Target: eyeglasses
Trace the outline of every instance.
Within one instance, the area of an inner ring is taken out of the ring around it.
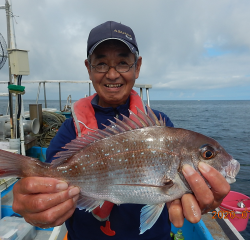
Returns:
[[[122,62],[115,66],[110,66],[104,63],[96,65],[91,65],[89,61],[90,66],[96,70],[97,72],[102,73],[106,73],[111,69],[109,68],[114,68],[117,72],[122,73],[128,72],[130,69],[131,68],[135,65],[137,61],[136,61],[131,65],[130,65],[126,63],[122,63]]]

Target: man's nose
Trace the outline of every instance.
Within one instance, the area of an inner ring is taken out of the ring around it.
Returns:
[[[116,71],[115,67],[111,66],[110,67],[110,68],[108,72],[106,73],[106,77],[112,80],[113,80],[117,79],[120,75],[120,73]]]

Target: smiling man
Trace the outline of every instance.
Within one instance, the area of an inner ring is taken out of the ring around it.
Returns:
[[[102,42],[95,48],[93,53],[89,56],[88,60],[85,60],[85,64],[88,70],[90,80],[92,80],[93,85],[99,97],[98,105],[102,107],[111,107],[115,108],[120,105],[125,104],[129,96],[134,85],[135,81],[139,76],[142,58],[138,56],[138,52],[132,53],[126,44],[120,41],[113,39],[109,39],[111,40]]]
[[[199,165],[199,169],[210,185],[210,190],[201,176],[190,166],[184,164],[183,173],[195,194],[186,194],[181,198],[167,204],[154,225],[144,233],[139,235],[141,204],[122,204],[118,206],[106,201],[101,207],[95,208],[91,213],[75,208],[83,199],[77,187],[69,186],[64,182],[52,178],[30,177],[19,180],[15,185],[13,191],[14,195],[13,210],[23,216],[27,222],[42,228],[57,226],[65,222],[67,227],[69,240],[103,240],[107,239],[120,240],[133,240],[138,239],[157,240],[170,239],[170,221],[177,227],[181,227],[185,218],[194,224],[200,220],[201,214],[217,207],[229,191],[230,187],[223,176],[213,168],[205,164]],[[62,147],[77,137],[87,133],[91,129],[97,128],[101,129],[110,124],[109,120],[115,121],[115,117],[122,120],[124,115],[129,117],[129,110],[137,112],[136,107],[145,112],[144,104],[133,88],[135,81],[139,76],[142,60],[139,54],[139,49],[132,29],[120,23],[108,21],[92,29],[89,35],[87,49],[87,57],[85,64],[96,93],[89,97],[80,99],[73,106],[73,118],[67,119],[63,124],[47,150],[47,162],[51,162],[57,152],[62,151]],[[172,121],[163,113],[161,114],[166,120],[166,126],[173,127]],[[159,111],[153,110],[155,114],[159,117]]]

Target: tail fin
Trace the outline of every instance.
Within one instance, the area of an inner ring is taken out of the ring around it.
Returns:
[[[9,177],[25,177],[34,164],[32,164],[32,162],[36,164],[38,160],[33,158],[17,154],[2,150],[0,150],[0,178]]]

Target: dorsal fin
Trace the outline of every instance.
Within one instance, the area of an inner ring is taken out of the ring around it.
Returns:
[[[110,126],[113,130],[114,129],[119,133],[120,133],[127,131],[123,128],[124,127],[120,125],[116,123],[115,123],[112,121],[108,119],[109,123],[110,121]],[[116,120],[117,122],[117,119]]]
[[[139,129],[140,128],[137,123],[132,120],[132,119],[125,116],[126,115],[121,114],[123,118],[123,120],[121,120],[132,128],[132,130],[135,129]]]
[[[52,161],[53,168],[63,163],[64,163],[74,155],[81,150],[87,147],[88,145],[105,138],[111,137],[111,136],[125,132],[141,128],[155,126],[165,126],[165,118],[163,121],[161,114],[159,115],[160,121],[157,117],[151,109],[151,108],[147,106],[147,114],[143,113],[138,107],[137,110],[137,115],[130,110],[130,116],[129,118],[122,114],[120,114],[124,117],[122,121],[116,118],[115,117],[116,122],[109,120],[110,126],[102,125],[106,127],[103,130],[97,129],[93,132],[93,131],[89,132],[81,137],[78,137],[67,144],[62,148],[68,150],[59,152],[54,156],[59,158]]]
[[[161,126],[161,125],[157,117],[149,106],[145,106],[147,107],[147,111],[148,117],[152,120],[154,120],[152,121],[156,124],[155,125]]]
[[[131,121],[133,117],[134,120],[133,121],[137,123],[137,125],[141,128],[146,127],[149,125],[145,122],[144,121],[144,120],[139,117],[133,112],[130,110],[129,109],[130,117]]]
[[[112,134],[116,134],[120,133],[120,132],[116,130],[116,129],[109,126],[106,126],[105,124],[101,124],[105,127],[105,131],[107,131],[111,134],[114,135]]]
[[[120,124],[118,125],[125,129],[125,131],[133,130],[133,128],[128,125],[123,121],[122,121],[117,118],[115,118],[117,124],[118,123]]]
[[[137,113],[138,117],[144,120],[144,122],[147,122],[148,126],[153,126],[154,124],[152,120],[151,122],[151,119],[143,112],[137,107],[136,107],[137,109]]]

